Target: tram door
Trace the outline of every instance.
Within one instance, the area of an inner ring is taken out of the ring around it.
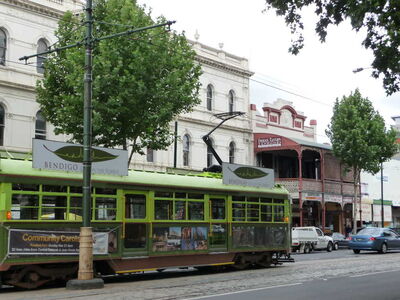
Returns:
[[[125,192],[124,222],[123,226],[124,238],[123,242],[124,246],[124,255],[127,254],[128,255],[134,253],[139,254],[137,253],[147,252],[148,247],[147,234],[149,229],[147,223],[146,223],[148,211],[147,203],[148,193],[130,192]]]
[[[210,225],[210,248],[214,250],[223,251],[227,249],[228,236],[227,215],[227,196],[217,196],[209,195],[209,208],[211,224]]]

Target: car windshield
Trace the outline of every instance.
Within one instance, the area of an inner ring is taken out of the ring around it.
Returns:
[[[359,235],[380,235],[381,231],[381,229],[379,228],[365,228],[361,230],[356,234]]]
[[[332,237],[335,238],[339,239],[343,237],[340,233],[334,233],[333,232]]]

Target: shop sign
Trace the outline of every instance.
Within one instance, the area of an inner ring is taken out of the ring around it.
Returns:
[[[400,200],[392,200],[392,206],[399,207],[400,207]]]
[[[263,168],[243,165],[223,163],[222,167],[223,175],[223,184],[231,185],[252,186],[256,187],[273,188],[275,183],[274,178],[274,169]]]
[[[342,203],[342,195],[332,194],[325,194],[324,197],[324,201],[327,202]]]
[[[259,138],[258,141],[258,148],[265,148],[278,147],[282,146],[282,138],[280,137],[270,137],[268,138]]]
[[[82,172],[83,168],[83,147],[82,145],[38,139],[33,139],[32,156],[33,163],[32,164],[34,168],[70,172]],[[92,163],[92,173],[99,174],[105,174],[123,176],[128,176],[128,153],[126,150],[112,149],[96,147],[92,147],[91,151]]]
[[[361,215],[362,221],[369,222],[373,221],[372,220],[372,205],[369,203],[361,203]],[[359,204],[358,202],[356,206],[357,208],[357,212],[356,217],[357,215],[357,220],[360,220],[359,208]]]
[[[302,200],[305,201],[322,201],[322,193],[310,192],[303,192],[302,195]]]
[[[382,206],[374,204],[373,207],[373,221],[378,222],[382,221],[381,220],[381,212]],[[392,207],[388,205],[384,205],[383,207],[384,209],[384,221],[387,222],[391,222],[392,220]]]
[[[10,229],[9,232],[8,255],[79,255],[79,232],[53,231],[27,230],[21,229]],[[115,233],[101,232],[94,232],[93,235],[94,240],[93,247],[93,254],[98,255],[105,255],[116,250],[115,237]],[[112,241],[113,245],[113,249],[109,249],[109,241]],[[110,240],[110,234],[114,235]]]
[[[349,203],[353,203],[353,201],[354,197],[343,197],[343,203],[345,204]]]

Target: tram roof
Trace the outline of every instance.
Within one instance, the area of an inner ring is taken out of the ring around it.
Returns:
[[[234,192],[267,193],[287,195],[288,191],[285,188],[278,185],[271,189],[266,188],[234,185],[226,185],[222,183],[222,178],[209,177],[199,174],[188,174],[184,175],[171,173],[134,170],[130,170],[128,176],[116,176],[110,175],[92,174],[92,180],[95,184],[100,182],[120,185],[135,186],[167,188],[173,189],[175,188],[195,190],[221,191]],[[45,178],[45,179],[58,181],[64,179],[74,181],[78,181],[82,180],[82,173],[72,172],[64,172],[32,168],[32,161],[27,160],[5,159],[0,159],[0,175],[3,176],[30,178],[37,177]]]

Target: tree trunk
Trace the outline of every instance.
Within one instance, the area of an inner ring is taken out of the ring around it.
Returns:
[[[354,168],[353,169],[353,174],[354,186],[353,184],[354,190],[353,209],[353,234],[356,234],[357,232],[357,208],[358,190],[358,183],[359,175],[358,177],[359,172],[358,169]]]

